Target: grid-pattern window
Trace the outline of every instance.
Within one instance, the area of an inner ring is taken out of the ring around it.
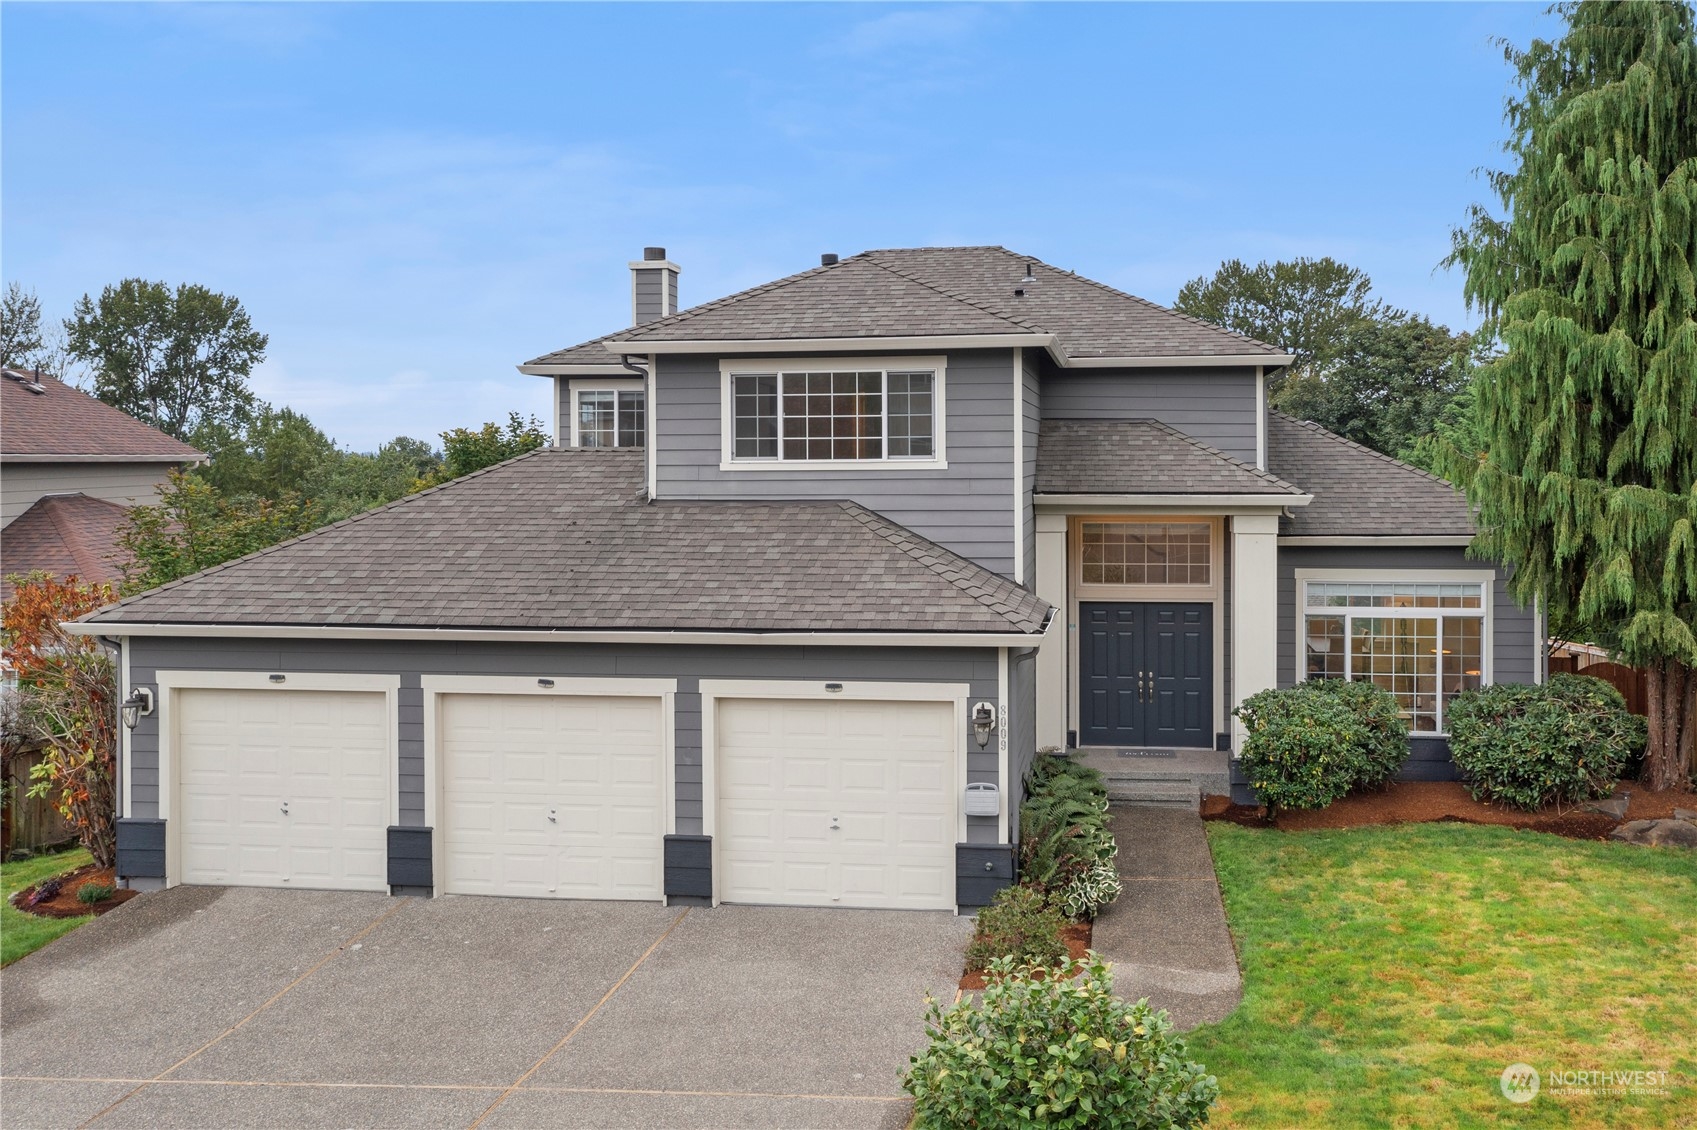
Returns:
[[[1085,522],[1082,527],[1081,581],[1086,584],[1137,585],[1207,585],[1211,577],[1211,526],[1204,522]]]
[[[641,390],[579,390],[577,394],[577,421],[578,447],[642,447],[645,442],[645,393]]]
[[[838,461],[894,459],[930,459],[936,457],[936,374],[930,371],[898,371],[860,370],[731,375],[732,458],[742,460],[799,460]]]
[[[1305,677],[1370,680],[1396,696],[1410,729],[1417,733],[1444,733],[1444,711],[1458,693],[1482,686],[1484,659],[1484,589],[1477,583],[1306,583]]]

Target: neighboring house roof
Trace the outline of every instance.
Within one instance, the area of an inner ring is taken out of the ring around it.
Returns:
[[[1190,437],[1164,423],[1148,419],[1124,421],[1044,420],[1041,425],[1037,458],[1036,494],[1235,495],[1302,496],[1304,491],[1279,478]]]
[[[1055,335],[1054,351],[1062,361],[1116,358],[1265,358],[1270,365],[1286,361],[1283,351],[998,246],[873,250],[785,278],[527,362],[527,366],[605,364],[612,355],[605,342],[624,343],[639,353],[645,343],[863,339],[961,336],[981,337]]]
[[[1354,442],[1312,423],[1269,411],[1268,416],[1268,468],[1313,495],[1313,501],[1284,520],[1280,533],[1289,536],[1395,537],[1412,535],[1470,537],[1475,531],[1465,499],[1451,484],[1435,475]]]
[[[204,453],[53,377],[44,374],[7,368],[0,377],[0,456],[9,461],[51,462],[92,460],[183,463],[204,460]]]
[[[119,543],[119,533],[130,510],[124,506],[78,493],[45,496],[6,526],[0,537],[0,578],[42,570],[62,579],[73,574],[86,581],[116,583],[122,579],[124,555]],[[12,587],[8,581],[3,586],[5,599],[11,599]]]
[[[89,618],[96,622],[541,630],[649,630],[1029,634],[1041,631],[1050,607],[1025,589],[853,503],[836,501],[760,502],[647,502],[644,493],[644,454],[639,450],[545,448],[110,606]]]

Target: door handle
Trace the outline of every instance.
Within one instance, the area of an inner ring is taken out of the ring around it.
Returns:
[[[557,809],[551,808],[548,813],[548,820],[551,822],[557,822]]]
[[[283,801],[280,810],[283,815],[289,815],[289,801]]]

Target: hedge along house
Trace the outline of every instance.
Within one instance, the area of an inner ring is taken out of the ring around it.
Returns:
[[[1534,617],[1507,602],[1497,570],[1466,560],[1467,510],[1440,480],[1266,410],[1265,375],[1291,359],[1278,351],[997,247],[871,251],[676,313],[678,268],[657,248],[632,265],[633,326],[519,366],[555,383],[558,444],[109,607],[76,626],[117,642],[125,691],[148,704],[123,746],[119,872],[133,885],[214,883],[470,894],[941,909],[978,907],[1011,878],[1024,771],[1039,747],[1190,748],[1225,774],[1242,739],[1230,711],[1248,693],[1304,677],[1371,678],[1394,690],[1418,735],[1408,773],[1443,774],[1442,704],[1461,687],[1539,675]]]

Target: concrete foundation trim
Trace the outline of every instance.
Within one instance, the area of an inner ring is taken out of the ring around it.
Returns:
[[[116,823],[116,854],[115,872],[118,878],[164,878],[166,874],[166,820],[160,819],[119,818]]]
[[[1014,883],[1014,856],[1012,844],[993,845],[956,843],[957,865],[956,888],[958,906],[965,910],[989,905],[997,891]]]
[[[387,830],[387,880],[393,893],[404,893],[395,888],[433,888],[432,847],[432,829],[428,827],[405,827],[389,826]]]
[[[678,899],[711,899],[713,892],[712,859],[712,837],[704,835],[686,835],[672,834],[665,836],[663,848],[664,892],[669,904]]]

